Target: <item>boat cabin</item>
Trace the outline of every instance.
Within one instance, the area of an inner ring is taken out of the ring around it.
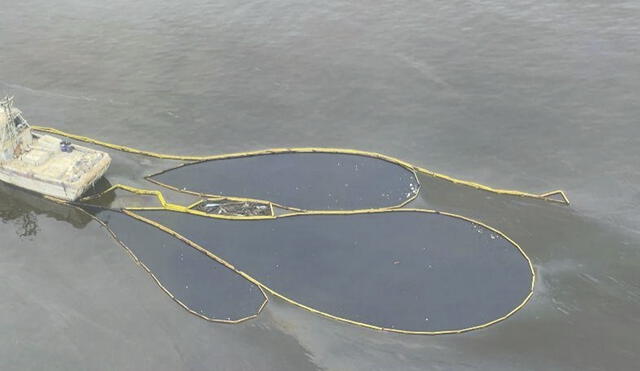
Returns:
[[[0,101],[0,163],[18,158],[24,153],[29,151],[33,142],[33,139],[30,126],[22,116],[22,112],[13,106],[13,98],[5,98]]]

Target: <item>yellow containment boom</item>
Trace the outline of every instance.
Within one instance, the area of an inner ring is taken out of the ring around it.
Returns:
[[[421,173],[445,180],[455,184],[463,185],[477,189],[499,194],[538,199],[560,204],[569,205],[570,201],[564,191],[560,190],[556,190],[540,194],[536,194],[514,190],[494,188],[478,183],[459,179],[408,163],[396,158],[373,152],[362,151],[350,149],[326,148],[307,147],[299,148],[279,148],[263,150],[220,155],[200,156],[173,155],[141,150],[125,146],[114,144],[83,136],[62,131],[54,128],[38,126],[32,126],[32,130],[63,136],[76,140],[100,146],[124,152],[161,159],[174,160],[192,162],[199,161],[216,160],[249,156],[269,154],[288,153],[314,153],[312,152],[351,154],[377,158],[392,162]]]

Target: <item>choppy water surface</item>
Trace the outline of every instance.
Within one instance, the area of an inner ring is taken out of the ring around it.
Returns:
[[[209,366],[227,369],[631,369],[639,362],[640,258],[640,169],[638,165],[640,66],[640,8],[635,1],[508,1],[454,2],[244,1],[56,1],[32,0],[0,7],[0,92],[11,93],[29,121],[161,153],[208,154],[292,146],[344,147],[380,152],[452,175],[502,187],[542,193],[561,186],[574,202],[571,207],[488,194],[421,177],[422,195],[411,206],[431,207],[470,216],[498,228],[518,242],[532,259],[538,276],[533,300],[511,319],[486,329],[460,335],[426,337],[389,334],[340,324],[273,300],[259,318],[237,326],[216,325],[192,316],[171,301],[94,222],[43,203],[30,194],[3,188],[0,193],[0,290],[0,369],[197,369]],[[167,168],[167,163],[116,154],[108,179],[113,183],[144,184],[140,176]]]

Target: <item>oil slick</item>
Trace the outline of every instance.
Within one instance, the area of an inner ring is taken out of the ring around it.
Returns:
[[[333,319],[370,328],[412,334],[432,334],[455,333],[481,328],[505,319],[523,306],[532,294],[534,274],[530,261],[515,243],[495,229],[459,216],[423,210],[406,209],[371,212],[329,213],[294,213],[282,216],[257,219],[227,218],[159,208],[132,209],[121,212],[83,205],[81,207],[105,223],[119,241],[126,240],[134,256],[163,262],[160,266],[174,280],[183,275],[179,284],[174,285],[182,294],[176,295],[168,285],[160,285],[184,307],[197,314],[209,304],[214,309],[219,302],[236,303],[248,291],[225,286],[227,282],[219,279],[198,287],[186,283],[197,281],[207,264],[237,275],[232,282],[239,285],[237,278],[246,278],[245,284],[255,285],[297,306]],[[197,269],[182,263],[183,255],[188,250],[209,261]],[[177,241],[180,253],[166,253],[167,238]],[[240,305],[230,318],[246,317],[246,305]],[[156,274],[152,263],[147,269]],[[166,242],[153,241],[159,238]]]
[[[314,152],[269,153],[246,156],[229,157],[187,164],[149,176],[148,180],[177,191],[210,196],[232,196],[263,200],[268,200],[281,207],[296,210],[341,210],[382,209],[402,206],[415,198],[419,190],[419,182],[413,170],[400,164],[378,158],[356,154],[344,153]]]
[[[110,197],[116,189],[156,197],[160,207],[131,207],[115,210],[79,202],[71,203],[98,220],[147,272],[169,296],[190,312],[211,321],[237,323],[257,316],[267,303],[266,292],[307,310],[340,321],[369,328],[409,334],[450,334],[482,328],[506,319],[524,306],[532,295],[536,276],[530,260],[516,243],[498,230],[463,216],[430,210],[402,208],[416,197],[420,190],[418,172],[494,193],[541,199],[569,204],[563,192],[557,191],[539,195],[493,188],[444,176],[380,154],[350,150],[307,148],[284,149],[205,157],[190,158],[146,152],[77,136],[73,138],[114,149],[153,157],[194,161],[147,177],[150,181],[175,191],[206,197],[188,206],[169,203],[160,191],[142,189],[118,184],[82,202]]]
[[[118,211],[94,206],[84,205],[79,207],[100,222],[131,255],[133,259],[147,271],[161,288],[173,299],[190,312],[208,320],[218,322],[237,323],[257,316],[266,303],[267,299],[260,287],[246,280],[237,273],[213,261],[184,242],[177,239],[152,226],[130,217]]]

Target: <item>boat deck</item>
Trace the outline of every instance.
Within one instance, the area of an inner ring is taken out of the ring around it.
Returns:
[[[107,169],[111,161],[110,156],[103,152],[97,151],[81,146],[73,145],[73,152],[64,152],[60,150],[60,140],[51,136],[46,135],[42,136],[35,136],[30,150],[16,159],[4,162],[0,167],[0,180],[34,191],[67,200],[75,200],[98,179],[102,176]]]

